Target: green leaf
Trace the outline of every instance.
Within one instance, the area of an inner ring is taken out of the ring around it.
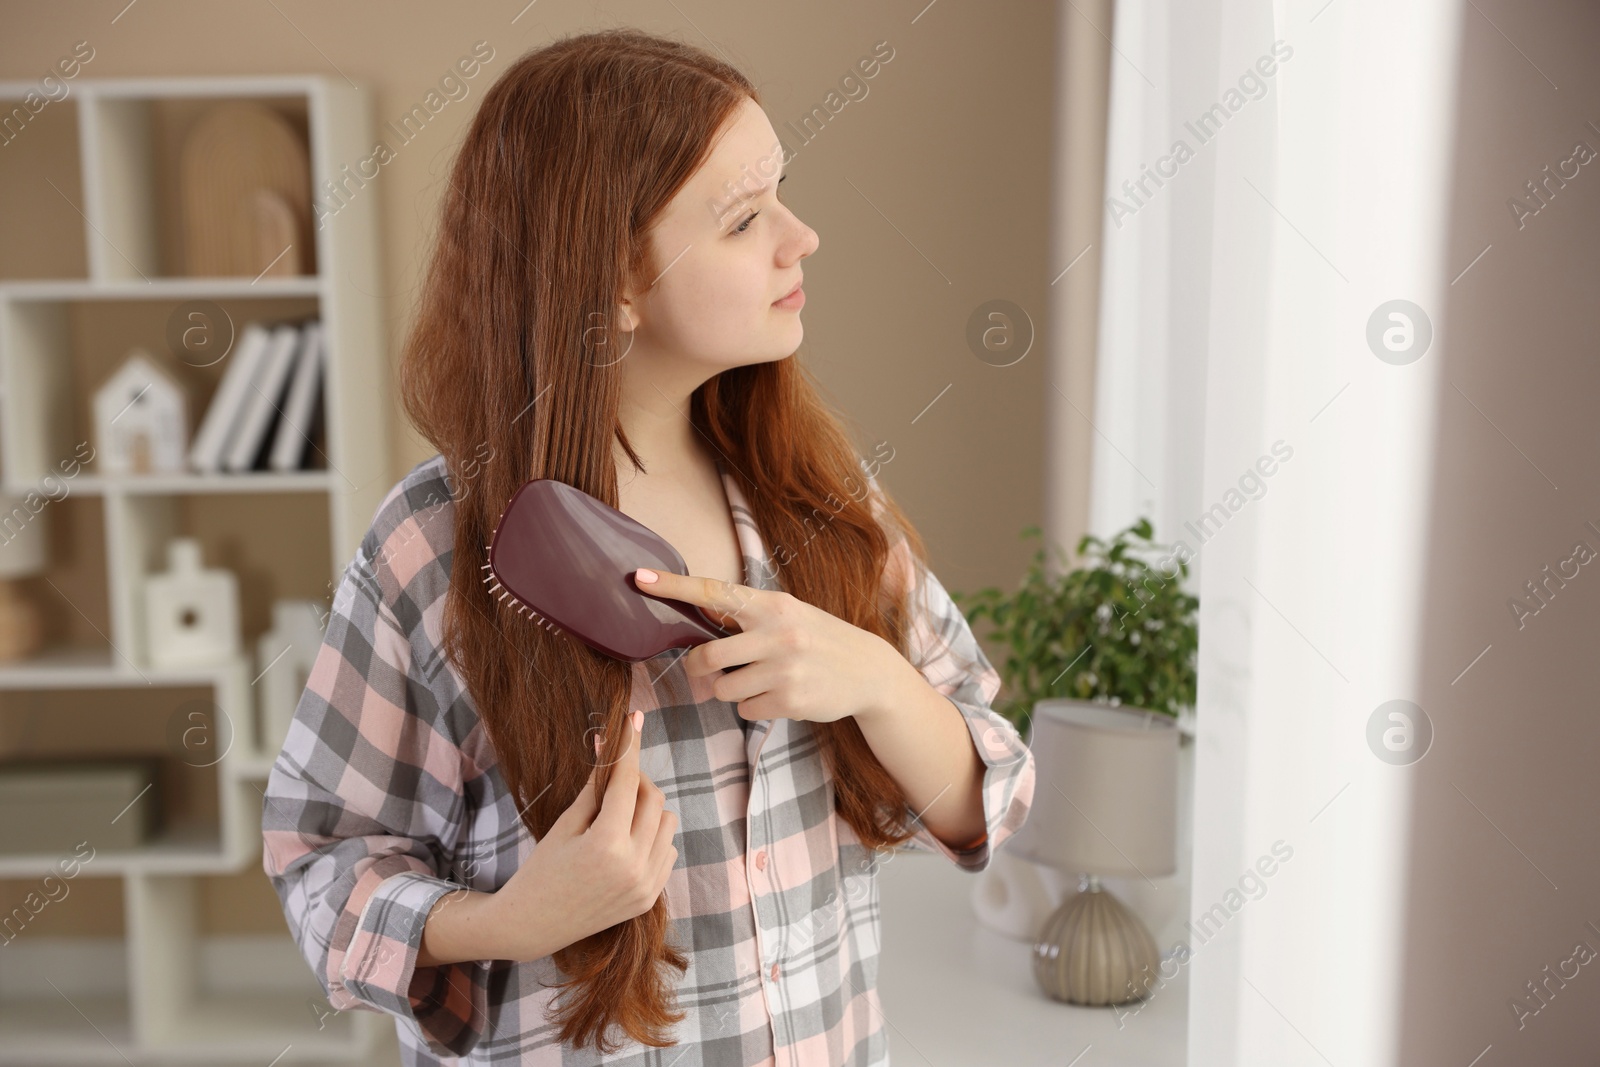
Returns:
[[[969,625],[985,619],[990,624],[982,638],[1005,647],[1000,669],[1006,700],[994,709],[1025,731],[1035,701],[1062,695],[1128,705],[1174,716],[1195,702],[1198,598],[1183,588],[1190,571],[1185,560],[1154,567],[1144,556],[1166,558],[1166,546],[1154,544],[1151,520],[1143,516],[1107,542],[1087,532],[1078,541],[1076,568],[1059,545],[1041,543],[1015,593],[989,587],[968,598],[951,591],[956,603],[966,603]],[[1060,564],[1058,577],[1050,579],[1044,562],[1052,555]],[[1024,528],[1021,538],[1044,537],[1040,526]]]

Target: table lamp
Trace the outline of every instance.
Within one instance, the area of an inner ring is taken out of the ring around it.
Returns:
[[[1108,1006],[1144,998],[1161,963],[1158,947],[1144,923],[1100,884],[1100,876],[1157,877],[1175,872],[1179,730],[1173,717],[1142,710],[1063,699],[1037,701],[1031,718],[1029,744],[1035,760],[1038,784],[1030,814],[1014,845],[1018,856],[1080,876],[1079,891],[1070,894],[1042,925],[1034,945],[1033,968],[1036,981],[1054,999],[1078,1005]]]

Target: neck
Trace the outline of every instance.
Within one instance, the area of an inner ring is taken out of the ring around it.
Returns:
[[[634,376],[625,389],[619,412],[619,421],[628,441],[645,465],[645,473],[636,472],[618,443],[615,448],[620,481],[639,477],[681,474],[707,463],[708,446],[690,421],[690,397],[698,382],[687,388],[680,382],[675,389],[650,380],[640,381]]]

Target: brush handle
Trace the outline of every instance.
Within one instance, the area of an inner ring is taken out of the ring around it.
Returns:
[[[683,614],[686,620],[710,641],[732,636],[741,631],[731,631],[719,626],[696,605],[674,599],[640,589],[635,576],[630,570],[628,581],[633,588],[648,599],[669,606]],[[748,666],[748,663],[731,665],[722,669],[725,674]],[[695,640],[677,647],[689,648],[706,642]]]

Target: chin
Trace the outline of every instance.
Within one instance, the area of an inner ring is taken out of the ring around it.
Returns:
[[[798,344],[784,345],[779,349],[750,360],[749,365],[778,362],[795,354],[798,350]]]
[[[720,369],[723,371],[777,362],[796,353],[797,347],[790,347],[783,351],[763,351],[753,353],[743,358],[731,360]]]

